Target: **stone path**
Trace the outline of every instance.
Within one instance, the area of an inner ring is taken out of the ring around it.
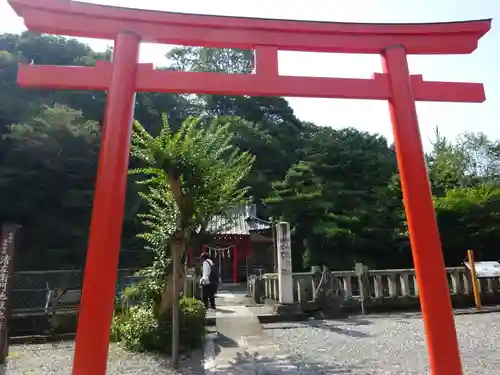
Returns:
[[[215,331],[209,335],[205,348],[205,363],[204,368],[207,375],[219,375],[246,374],[250,375],[301,374],[328,374],[319,366],[307,366],[297,363],[292,356],[283,351],[270,335],[265,332],[254,311],[245,306],[245,299],[241,293],[233,293],[222,291],[218,293],[217,304],[218,308],[215,314],[216,322]]]
[[[271,337],[265,334],[256,316],[246,306],[224,306],[228,310],[232,310],[234,314],[216,317],[216,333],[209,336],[205,350],[205,370],[206,374],[220,375],[225,374],[273,374],[277,371],[269,372],[270,368],[279,369],[280,372],[293,371],[289,373],[296,373],[297,367],[292,364],[288,355],[280,352],[279,348]]]

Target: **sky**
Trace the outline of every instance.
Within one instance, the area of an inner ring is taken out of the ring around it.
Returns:
[[[410,71],[414,74],[423,74],[425,80],[446,81],[480,82],[485,84],[486,102],[479,104],[441,103],[416,103],[424,148],[428,149],[434,136],[434,130],[437,125],[441,134],[452,139],[466,131],[483,132],[493,139],[500,139],[500,21],[500,0],[355,0],[343,1],[321,0],[254,0],[245,2],[230,0],[185,0],[181,1],[143,0],[83,0],[85,2],[136,8],[193,13],[234,16],[340,22],[406,23],[459,21],[477,19],[493,18],[492,30],[480,41],[478,49],[472,55],[428,56],[409,56]],[[297,117],[317,124],[336,128],[351,127],[383,135],[392,142],[392,133],[387,102],[378,101],[302,98],[287,98]],[[380,56],[372,55],[347,55],[339,54],[292,52],[282,51],[279,55],[279,74],[292,75],[330,77],[369,78],[375,72],[382,72]],[[17,17],[5,0],[0,0],[0,32],[20,33],[25,29],[22,19]],[[163,65],[167,62],[163,56],[172,46],[153,44],[142,44],[140,61]],[[96,50],[103,50],[112,42],[100,40],[80,39]]]

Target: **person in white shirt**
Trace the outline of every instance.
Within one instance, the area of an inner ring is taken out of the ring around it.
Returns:
[[[200,258],[202,262],[202,276],[200,282],[202,289],[202,299],[206,309],[210,307],[215,310],[216,309],[215,300],[215,296],[217,288],[218,278],[216,267],[214,262],[207,253],[203,253]]]

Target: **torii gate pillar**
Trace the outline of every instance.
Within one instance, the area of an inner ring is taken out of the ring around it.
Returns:
[[[93,287],[84,287],[82,292],[75,350],[73,375],[102,374],[102,364],[107,363],[110,330],[102,328],[111,326],[116,292],[116,275],[110,275],[110,270],[116,270],[118,266],[127,182],[133,114],[135,103],[135,85],[139,53],[140,39],[135,33],[121,32],[116,37],[114,47],[110,89],[107,94],[105,117],[103,126],[91,224],[84,280],[85,284]],[[94,359],[90,360],[88,348],[93,347]],[[99,295],[95,294],[96,289],[100,290]]]
[[[402,45],[394,45],[386,48],[382,53],[383,71],[389,75],[391,97],[389,104],[400,177],[411,244],[415,270],[419,280],[419,294],[429,353],[440,353],[439,358],[430,355],[432,374],[454,374],[461,375],[462,371],[454,322],[452,315],[450,294],[438,229],[418,123],[417,115],[405,49]]]

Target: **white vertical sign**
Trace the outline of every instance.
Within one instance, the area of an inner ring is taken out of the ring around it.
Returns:
[[[290,230],[290,226],[288,222],[279,222],[276,226],[278,268],[278,276],[279,302],[282,304],[293,304],[293,288],[292,265]]]

